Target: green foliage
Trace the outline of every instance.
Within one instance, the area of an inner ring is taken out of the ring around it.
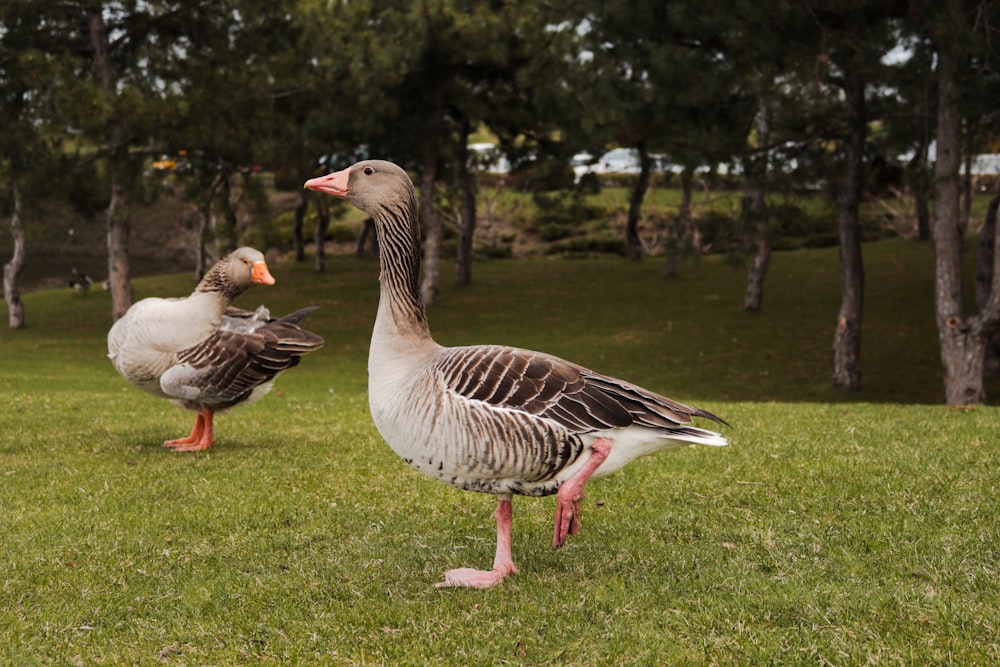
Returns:
[[[483,259],[509,259],[513,257],[512,239],[509,239],[494,243],[476,244],[474,250],[476,257]]]
[[[263,223],[259,223],[244,232],[242,239],[242,244],[258,248],[274,248],[284,251],[290,250],[293,246],[294,212],[290,211],[276,216]],[[305,218],[303,224],[304,228],[311,228],[306,225],[315,223],[315,214]]]
[[[737,251],[740,245],[739,230],[738,222],[728,212],[709,210],[698,217],[697,223],[701,236],[701,242],[704,247],[708,248],[714,253],[732,253]]]
[[[192,416],[125,384],[106,360],[107,294],[54,290],[26,294],[29,330],[0,330],[6,410],[0,412],[0,499],[5,566],[0,582],[0,662],[15,664],[566,664],[991,664],[1000,660],[994,610],[999,607],[1000,508],[995,483],[998,407],[957,410],[928,404],[940,400],[930,247],[896,241],[866,245],[870,291],[865,309],[865,389],[849,397],[828,388],[829,340],[838,303],[836,251],[819,249],[775,254],[764,311],[751,316],[739,310],[743,276],[710,257],[672,281],[663,281],[656,263],[617,260],[492,262],[482,266],[472,287],[457,288],[446,281],[430,324],[442,344],[499,342],[546,350],[718,412],[732,423],[729,448],[687,448],[640,460],[612,477],[588,483],[581,530],[561,551],[550,550],[554,499],[515,499],[513,550],[521,573],[490,592],[432,588],[447,567],[488,565],[494,553],[493,499],[452,489],[414,473],[383,444],[368,416],[365,373],[368,341],[378,293],[376,262],[336,258],[321,277],[305,265],[275,264],[276,287],[252,289],[237,305],[267,304],[275,314],[317,304],[306,326],[326,337],[326,347],[283,376],[263,402],[218,417],[216,446],[203,455],[176,455],[158,444],[190,429]],[[194,287],[189,274],[136,280],[136,297],[183,295]]]
[[[837,246],[839,242],[839,235],[835,210],[829,207],[805,207],[794,204],[780,204],[776,206],[769,206],[768,212],[771,217],[773,233],[772,242],[775,250],[784,250],[798,248],[820,248]]]
[[[547,253],[551,255],[564,255],[574,258],[590,257],[595,255],[608,254],[620,256],[625,256],[625,242],[621,235],[604,232],[597,234],[556,241],[548,246]]]
[[[335,242],[342,243],[347,243],[354,242],[357,238],[358,234],[358,230],[356,226],[348,223],[331,223],[328,228],[326,238]]]
[[[573,184],[573,173],[565,159],[553,157],[531,159],[515,170],[511,178],[511,186],[519,190],[540,193],[546,193],[551,191],[569,189]]]
[[[574,193],[561,191],[553,193],[537,192],[531,196],[535,209],[535,217],[534,224],[540,238],[547,242],[566,238],[573,235],[586,222],[599,217],[605,213],[600,205],[592,203]]]
[[[284,251],[292,250],[293,244],[294,210],[277,215],[264,223],[257,224],[249,229],[243,234],[241,242],[245,245],[261,248],[272,248]],[[357,223],[346,221],[330,222],[325,238],[338,243],[349,243],[356,240],[358,233]],[[310,212],[303,219],[303,234],[310,242],[313,238],[313,233],[316,223],[316,212]]]

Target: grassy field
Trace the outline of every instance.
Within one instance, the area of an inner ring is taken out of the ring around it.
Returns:
[[[460,289],[445,281],[441,304],[430,313],[432,329],[442,344],[499,342],[543,349],[717,412],[732,423],[730,448],[686,448],[638,461],[619,474],[588,485],[582,530],[559,552],[550,549],[554,499],[515,499],[513,547],[520,574],[492,591],[434,589],[445,568],[489,565],[494,549],[493,498],[461,492],[422,477],[397,459],[376,433],[367,414],[365,363],[377,292],[375,262],[336,258],[324,276],[290,263],[271,266],[279,284],[249,292],[238,305],[268,304],[277,314],[310,304],[321,306],[308,325],[327,339],[326,347],[283,377],[264,402],[217,418],[216,447],[202,455],[180,455],[159,447],[164,439],[188,433],[193,416],[135,390],[115,374],[104,355],[110,308],[103,292],[39,291],[26,295],[28,330],[0,330],[0,546],[0,663],[21,665],[163,664],[174,665],[313,664],[356,665],[837,664],[984,664],[1000,662],[1000,499],[1000,413],[995,406],[964,410],[937,405],[942,394],[932,303],[932,248],[894,240],[865,246],[868,282],[863,349],[864,390],[848,396],[830,390],[832,329],[839,303],[837,249],[779,253],[773,262],[762,314],[740,312],[744,276],[715,258],[684,265],[677,280],[663,280],[658,261],[631,264],[617,259],[505,261],[476,265],[474,286]],[[188,273],[136,280],[136,297],[186,294],[192,287]]]

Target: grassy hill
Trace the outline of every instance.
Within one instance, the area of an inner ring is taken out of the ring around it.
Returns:
[[[938,405],[942,392],[933,313],[932,247],[890,240],[864,246],[868,282],[863,345],[863,390],[847,396],[830,389],[832,335],[840,295],[836,248],[777,253],[768,280],[763,313],[742,313],[743,274],[716,257],[683,265],[678,279],[664,280],[657,259],[631,264],[615,258],[506,260],[478,264],[468,289],[444,283],[441,304],[430,312],[431,327],[442,344],[500,342],[548,351],[712,410],[733,423],[726,449],[690,448],[651,457],[587,488],[582,531],[560,552],[549,549],[554,499],[515,499],[513,549],[520,573],[495,591],[434,590],[445,568],[488,565],[493,553],[492,497],[452,490],[410,470],[382,443],[367,414],[365,365],[377,294],[377,263],[336,257],[325,275],[286,262],[271,266],[277,286],[251,290],[238,305],[266,304],[277,314],[310,304],[321,306],[307,326],[327,338],[326,346],[280,379],[275,391],[259,404],[218,417],[215,448],[202,455],[179,455],[159,447],[164,439],[187,433],[192,417],[127,385],[104,358],[110,307],[105,293],[44,290],[26,294],[28,330],[0,330],[0,500],[5,566],[0,581],[0,661],[12,664],[542,664],[985,664],[1000,660],[997,635],[1000,431],[997,407],[957,410]],[[187,273],[137,279],[136,297],[187,294],[194,285]],[[1000,385],[988,387],[995,405]]]

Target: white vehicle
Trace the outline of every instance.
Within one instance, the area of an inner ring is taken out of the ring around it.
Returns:
[[[570,162],[574,175],[574,183],[579,182],[580,178],[587,173],[591,173],[596,160],[594,156],[589,153],[582,152],[573,155]]]
[[[597,159],[588,153],[579,153],[573,156],[571,162],[576,182],[586,173],[601,174],[639,174],[641,170],[641,164],[639,150],[631,148],[616,148],[607,152]],[[653,162],[653,171],[671,170],[671,166],[665,155],[651,154]]]
[[[597,173],[614,174],[639,174],[641,170],[640,155],[638,149],[617,148],[609,151],[600,157],[598,164],[600,171]]]
[[[511,165],[507,159],[493,143],[472,143],[467,146],[470,156],[470,165],[473,169],[480,170],[484,170],[492,174],[505,174],[510,171]]]

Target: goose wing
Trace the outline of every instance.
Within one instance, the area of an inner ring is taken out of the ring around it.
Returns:
[[[554,421],[572,432],[581,433],[621,428],[638,425],[673,433],[680,431],[697,415],[725,424],[722,419],[710,413],[648,391],[630,383],[597,373],[552,355],[503,346],[472,346],[446,349],[437,365],[442,381],[453,392],[469,400],[480,401],[496,407],[524,412]]]
[[[315,308],[310,308],[253,327],[248,324],[255,314],[239,315],[242,321],[234,330],[223,328],[205,340],[176,354],[176,362],[161,378],[160,383],[164,392],[178,399],[207,402],[223,407],[228,407],[245,400],[255,388],[272,380],[281,372],[297,365],[303,355],[318,349],[323,345],[323,338],[301,328],[296,324]]]

